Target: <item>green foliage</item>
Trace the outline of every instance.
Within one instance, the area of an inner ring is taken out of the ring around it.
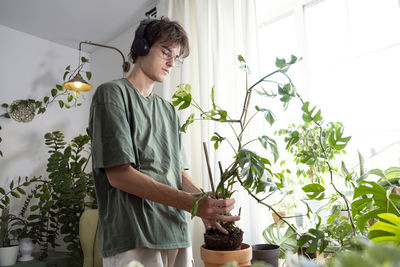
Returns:
[[[296,238],[296,234],[291,228],[287,228],[286,232],[285,232],[282,236],[280,228],[281,229],[282,222],[278,222],[276,225],[275,223],[270,225],[263,231],[263,235],[264,239],[267,244],[274,244],[280,246],[280,258],[285,259],[288,251],[297,252],[298,248]]]
[[[325,188],[322,185],[318,184],[309,184],[305,186],[302,189],[307,195],[310,199],[322,200],[323,199],[325,195],[324,190],[325,192]]]
[[[336,131],[343,129],[342,123],[329,122],[325,126],[307,122],[297,126],[292,124],[286,129],[282,129],[277,132],[281,136],[285,136],[284,140],[286,144],[286,150],[294,156],[294,160],[297,164],[296,177],[305,181],[309,180],[320,183],[323,182],[323,174],[330,172],[329,166],[326,163],[334,159],[338,155],[346,153],[343,149],[338,150],[337,147],[332,146],[329,142],[330,136],[334,135]],[[306,169],[302,168],[301,164],[303,164],[309,167]],[[323,119],[320,115],[318,119]],[[347,145],[349,139],[345,144]]]
[[[323,226],[323,231],[327,233],[329,238],[334,240],[337,242],[336,246],[344,247],[348,247],[350,243],[350,238],[352,237],[353,231],[352,227],[347,217],[342,215],[342,210],[340,205],[336,205],[332,208],[332,212],[327,220],[326,225]]]
[[[393,243],[398,246],[400,246],[400,217],[394,214],[390,213],[382,213],[377,216],[382,219],[370,227],[370,231],[368,235],[368,238],[375,242],[382,242]]]
[[[329,243],[328,239],[326,237],[324,232],[318,229],[318,227],[315,229],[310,229],[309,228],[308,233],[303,234],[299,239],[297,243],[298,247],[302,247],[307,244],[308,247],[306,251],[308,253],[312,253],[317,252],[318,249],[321,254],[324,250],[325,250]]]
[[[194,195],[195,199],[193,201],[191,212],[191,217],[192,219],[197,215],[198,207],[200,201],[207,198],[211,196],[210,193],[206,193],[202,189],[200,194],[196,194]]]
[[[225,140],[225,138],[221,136],[216,132],[213,133],[215,134],[211,137],[210,141],[214,141],[214,146],[215,150],[217,150],[219,146],[220,143],[224,140]]]
[[[30,206],[31,215],[27,217],[28,225],[31,229],[31,236],[35,242],[41,246],[42,253],[41,257],[45,257],[49,248],[59,246],[56,242],[58,236],[61,234],[69,252],[75,261],[73,264],[78,265],[82,263],[83,257],[80,245],[79,236],[79,223],[80,217],[86,207],[95,208],[97,207],[92,174],[85,172],[89,159],[82,154],[89,145],[90,138],[86,135],[80,135],[74,138],[68,146],[64,139],[64,135],[58,131],[45,134],[45,143],[49,149],[49,157],[47,165],[48,178],[43,183],[38,185],[35,189],[34,197],[38,199],[38,202]]]
[[[391,213],[400,216],[398,208],[396,208],[400,206],[400,195],[395,194],[391,193],[386,190],[381,186],[375,182],[362,181],[359,186],[354,189],[354,193],[353,197],[352,208],[353,216],[356,220],[356,224],[360,232],[363,233],[366,227],[368,221],[372,219],[377,218],[379,214],[384,213]]]
[[[331,260],[326,266],[345,267],[352,267],[356,266],[371,267],[395,267],[399,266],[400,258],[400,251],[399,247],[392,246],[387,244],[376,244],[368,247],[364,250],[352,250],[343,252],[338,254],[334,257]]]
[[[293,55],[288,63],[285,59],[277,59],[276,63],[277,69],[264,77],[250,87],[246,86],[245,90],[246,94],[243,100],[242,116],[232,119],[226,110],[218,106],[214,98],[214,87],[211,88],[211,110],[203,109],[193,98],[191,94],[191,86],[187,84],[180,84],[172,97],[172,104],[180,110],[192,107],[198,112],[198,116],[193,112],[188,118],[181,128],[181,131],[186,132],[188,126],[196,120],[207,120],[229,124],[229,126],[236,138],[231,140],[215,131],[211,139],[214,144],[214,148],[217,150],[222,142],[227,142],[234,152],[234,156],[232,164],[226,169],[221,171],[221,178],[216,190],[222,198],[229,198],[234,193],[229,188],[237,182],[254,198],[261,203],[262,201],[257,198],[256,194],[266,192],[268,187],[269,192],[278,190],[283,187],[283,182],[284,176],[280,173],[273,173],[271,169],[271,164],[270,160],[257,154],[253,151],[247,148],[247,145],[258,140],[260,145],[274,158],[274,162],[278,161],[279,155],[278,147],[275,140],[271,137],[266,135],[262,135],[257,138],[246,142],[242,141],[245,131],[254,117],[259,114],[263,114],[267,124],[272,126],[276,119],[272,111],[266,107],[258,107],[254,110],[249,111],[249,101],[253,90],[263,97],[273,97],[278,96],[286,109],[291,99],[297,96],[295,88],[289,77],[286,73],[289,69],[291,65],[296,63],[299,59]],[[269,93],[263,88],[257,89],[260,84],[265,81],[272,82],[269,78],[274,75],[281,75],[285,77],[287,81],[285,85],[275,81],[276,87],[276,92]],[[238,55],[239,67],[248,75],[251,71],[243,57]],[[200,194],[197,199],[204,198],[205,194]],[[241,127],[234,127],[234,122]],[[253,113],[247,117],[249,112]],[[269,205],[263,202],[264,205]],[[199,202],[197,201],[194,206]]]
[[[13,214],[9,213],[9,207],[12,198],[20,198],[26,194],[26,190],[23,188],[28,188],[31,184],[40,182],[42,177],[35,177],[31,178],[25,177],[23,180],[20,176],[18,179],[11,181],[7,188],[0,187],[0,208],[1,212],[0,235],[0,247],[5,246],[9,246],[12,239],[17,239],[22,233],[20,229],[26,226],[24,219]]]
[[[56,84],[55,88],[50,89],[50,96],[46,95],[40,100],[31,99],[21,100],[19,105],[13,105],[4,103],[0,106],[4,109],[4,114],[0,114],[0,117],[11,119],[10,114],[11,112],[19,109],[20,105],[25,105],[25,106],[29,103],[33,103],[35,108],[35,113],[39,115],[45,113],[49,105],[53,103],[53,102],[57,102],[60,108],[64,108],[64,107],[68,109],[72,107],[78,107],[83,104],[79,102],[80,98],[84,99],[84,95],[82,95],[78,92],[74,92],[71,95],[68,90],[64,88],[60,84]],[[78,73],[83,67],[85,63],[90,62],[85,57],[81,57],[81,63],[75,71],[71,73],[68,80],[71,79],[71,75]],[[70,67],[69,65],[65,68],[65,72],[63,76],[63,82],[67,82],[66,78],[70,71]],[[91,72],[85,72],[88,80],[90,80],[92,76]],[[0,149],[0,157],[4,157],[2,152]],[[2,140],[0,137],[0,144]]]

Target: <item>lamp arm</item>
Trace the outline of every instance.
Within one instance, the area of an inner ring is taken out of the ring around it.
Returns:
[[[88,44],[90,45],[113,49],[119,52],[121,55],[123,59],[123,63],[122,67],[124,72],[128,72],[130,68],[130,63],[126,61],[125,62],[125,58],[122,52],[118,49],[114,47],[101,44],[95,43],[88,41],[81,41],[79,44],[79,51],[81,51],[81,45],[84,44]]]

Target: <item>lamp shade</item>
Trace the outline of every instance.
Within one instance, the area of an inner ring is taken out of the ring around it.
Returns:
[[[83,92],[92,90],[94,88],[89,83],[84,80],[80,74],[79,72],[74,78],[69,81],[64,83],[63,86],[65,89],[70,90]]]

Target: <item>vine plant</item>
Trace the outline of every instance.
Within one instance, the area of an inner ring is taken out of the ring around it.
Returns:
[[[56,84],[55,88],[51,89],[49,94],[45,96],[40,100],[33,99],[31,98],[23,100],[20,100],[18,104],[6,103],[2,103],[1,106],[3,108],[3,112],[0,116],[7,119],[11,118],[10,114],[18,110],[21,105],[26,107],[30,104],[33,104],[35,108],[35,114],[39,115],[45,113],[49,105],[57,102],[60,108],[65,108],[69,109],[73,107],[78,107],[82,105],[79,101],[80,97],[84,99],[84,95],[78,92],[74,91],[70,91],[64,88],[61,84]],[[81,57],[79,66],[73,71],[71,71],[71,67],[69,64],[65,69],[63,77],[63,82],[70,80],[74,75],[80,72],[86,63],[90,63],[88,59],[84,57]],[[90,80],[92,76],[92,73],[88,71],[84,71],[88,80]],[[0,149],[0,156],[3,157],[2,151]],[[0,137],[0,144],[2,140]],[[0,128],[1,131],[1,125]]]

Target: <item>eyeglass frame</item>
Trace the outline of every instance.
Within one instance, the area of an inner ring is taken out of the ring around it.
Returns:
[[[173,60],[175,68],[182,65],[184,61],[183,58],[177,55],[176,54],[175,59],[170,48],[166,46],[159,44],[157,45],[159,46],[161,53],[161,57],[165,60],[169,60],[167,61]]]

